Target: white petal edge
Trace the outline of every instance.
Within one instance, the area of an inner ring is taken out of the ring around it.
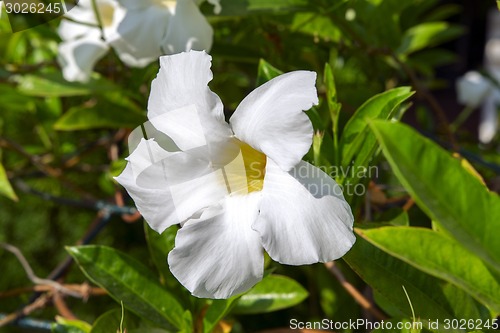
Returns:
[[[255,192],[249,195],[228,197],[222,205],[222,209],[218,215],[205,220],[189,221],[178,231],[175,242],[175,247],[168,256],[168,262],[172,273],[195,297],[225,299],[248,290],[262,279],[264,262],[263,252],[258,233],[251,229],[251,225],[257,216],[260,197],[259,193]]]
[[[297,71],[280,75],[252,91],[239,105],[230,120],[231,126],[237,138],[265,154],[280,166],[283,170],[287,171],[297,164],[307,152],[312,144],[313,128],[310,120],[303,111],[309,109],[318,102],[317,92],[315,87],[316,73],[307,71]]]
[[[272,161],[268,159],[259,216],[253,227],[261,236],[263,246],[273,260],[290,265],[300,265],[331,261],[340,258],[351,248],[355,241],[355,237],[352,230],[354,219],[350,208],[343,197],[340,187],[324,172],[306,162],[302,161],[289,172],[284,172]]]
[[[154,123],[155,118],[172,111],[194,106],[198,120],[202,126],[212,159],[216,160],[218,155],[222,155],[226,149],[226,144],[233,134],[229,126],[225,121],[222,103],[219,97],[209,89],[208,82],[212,79],[211,64],[211,57],[203,51],[191,51],[169,56],[160,57],[160,69],[157,77],[153,80],[148,105],[148,118]],[[168,135],[168,129],[164,129]]]
[[[106,43],[92,35],[88,37],[82,38],[70,41],[60,43],[58,61],[62,69],[64,78],[68,81],[88,82],[90,80],[90,76],[96,63],[106,54],[109,48]]]

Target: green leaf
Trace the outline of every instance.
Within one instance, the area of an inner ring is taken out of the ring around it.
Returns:
[[[376,140],[368,126],[368,120],[379,119],[390,119],[394,114],[400,104],[414,94],[409,87],[399,87],[374,96],[364,103],[354,114],[350,119],[344,128],[341,138],[340,145],[342,152],[342,164],[346,169],[349,165],[358,168],[367,167],[376,149]],[[352,174],[352,184],[356,183],[357,171]]]
[[[149,227],[149,226],[145,221],[144,226],[145,235],[151,257],[160,275],[160,279],[170,292],[176,296],[180,302],[182,299],[184,305],[190,305],[190,302],[194,300],[187,289],[181,285],[171,272],[168,265],[167,260],[168,253],[174,248],[176,235],[179,228],[177,225],[172,226],[168,228],[161,234],[160,234]]]
[[[263,59],[260,59],[259,61],[257,78],[256,81],[256,85],[259,86],[276,77],[284,73]]]
[[[478,319],[481,312],[477,307],[473,298],[457,287],[431,276],[393,257],[372,245],[362,238],[358,238],[354,246],[343,258],[360,277],[373,288],[378,299],[382,299],[384,303],[391,305],[391,316],[400,317],[412,318],[412,313],[408,300],[403,290],[402,285],[406,288],[417,318],[428,328],[428,320],[439,320],[442,324],[444,319]],[[436,331],[445,332],[460,332],[460,330],[446,330],[442,327]]]
[[[137,318],[129,313],[125,312],[123,318],[123,323],[122,320],[122,309],[118,308],[109,311],[103,314],[95,320],[90,333],[114,333],[119,332],[120,324],[121,323],[124,330],[128,332],[132,329],[138,327],[138,322]]]
[[[447,23],[448,22],[426,22],[415,26],[407,30],[404,35],[402,42],[397,51],[398,54],[407,55],[425,48],[436,46],[440,44],[458,37],[464,33],[464,28],[460,26]]]
[[[308,296],[308,292],[297,282],[290,278],[284,276],[274,275],[270,275],[266,277],[238,300],[233,310],[234,313],[245,314],[249,314],[266,313],[294,306],[302,302]]]
[[[12,200],[17,201],[18,201],[18,198],[10,183],[5,170],[2,164],[0,162],[0,195],[2,195]]]
[[[99,100],[99,102],[94,105],[89,107],[83,106],[78,106],[70,108],[62,117],[58,119],[54,126],[56,130],[68,131],[92,129],[97,128],[134,128],[144,123],[147,119],[145,115],[130,109],[125,108],[121,106],[110,103],[104,100]]]
[[[492,309],[497,313],[500,313],[500,284],[480,259],[465,249],[456,241],[442,234],[428,229],[407,227],[385,227],[360,231],[358,233],[376,246],[396,257],[423,271],[452,283],[465,290],[479,301]]]
[[[231,16],[235,15],[237,16],[244,15],[248,15],[250,12],[255,11],[261,12],[265,11],[270,12],[285,12],[297,10],[302,9],[308,5],[308,0],[276,0],[272,1],[264,0],[220,0],[222,10],[220,15]]]
[[[419,135],[416,131],[405,125],[394,123],[374,121],[371,126],[381,145],[384,154],[398,179],[408,191],[420,207],[431,219],[436,221],[465,247],[480,257],[500,273],[500,238],[496,235],[500,228],[500,199],[498,195],[489,191],[477,178],[463,167],[460,160],[453,158],[450,154],[430,140]]]
[[[144,266],[133,258],[117,250],[102,246],[78,246],[74,247],[67,247],[67,250],[77,263],[88,278],[106,290],[118,302],[122,301],[125,307],[139,316],[153,322],[162,327],[170,328],[173,326],[178,329],[183,328],[184,324],[183,319],[184,310],[174,297],[164,289],[155,276]]]
[[[234,303],[240,296],[235,296],[225,300],[213,300],[210,306],[209,306],[203,319],[203,332],[208,333],[212,332],[219,322],[219,321],[223,319],[225,315],[229,313],[233,307]]]
[[[324,82],[326,86],[326,97],[330,116],[332,123],[333,147],[333,154],[334,156],[333,161],[334,165],[339,165],[339,142],[338,125],[341,107],[341,103],[338,103],[337,96],[336,86],[333,73],[331,66],[327,63],[324,70]]]
[[[88,83],[68,82],[63,78],[61,73],[50,73],[52,74],[36,75],[31,75],[33,74],[18,76],[16,78],[19,91],[27,95],[41,97],[61,97],[85,95],[96,93],[108,92],[109,91],[118,90],[119,88],[110,82],[97,76],[93,77]]]
[[[54,324],[52,328],[52,332],[57,333],[91,333],[91,325],[83,321],[77,320],[69,320],[58,316],[56,318],[57,324]]]

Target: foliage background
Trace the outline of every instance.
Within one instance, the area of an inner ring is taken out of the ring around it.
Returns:
[[[454,79],[469,69],[481,68],[485,18],[495,2],[416,0],[401,1],[391,0],[278,0],[222,1],[222,15],[214,16],[208,3],[201,6],[215,30],[211,89],[222,97],[228,117],[247,93],[279,72],[300,69],[316,70],[321,104],[309,113],[318,134],[307,159],[318,165],[348,166],[352,159],[356,166],[377,165],[379,172],[375,179],[336,179],[343,184],[360,182],[369,189],[368,196],[348,196],[359,228],[357,246],[335,268],[389,319],[412,320],[411,309],[400,285],[406,286],[417,317],[442,316],[463,319],[493,319],[500,313],[499,244],[494,227],[500,223],[500,200],[479,183],[478,174],[489,188],[498,191],[500,162],[498,137],[488,147],[477,144],[477,111],[454,132],[449,127],[464,108],[455,103]],[[64,246],[76,245],[95,224],[107,222],[91,242],[117,249],[147,265],[153,273],[162,260],[149,252],[141,219],[125,224],[116,205],[121,196],[129,207],[134,205],[112,178],[124,167],[127,133],[144,121],[150,84],[159,69],[156,63],[144,69],[126,68],[112,52],[101,61],[90,84],[65,83],[56,61],[59,19],[19,33],[0,32],[0,174],[0,241],[20,247],[38,277],[46,277],[68,256]],[[360,318],[381,319],[358,304],[326,266],[284,267],[272,262],[269,269],[300,282],[300,286],[289,281],[295,299],[288,303],[279,298],[273,302],[287,309],[276,311],[270,306],[240,305],[241,309],[189,298],[178,284],[161,271],[163,284],[194,317],[194,326],[201,327],[196,321],[207,317],[221,331],[251,332],[288,326],[292,317],[306,322],[326,318],[338,321]],[[0,313],[9,314],[32,302],[32,293],[23,291],[10,296],[6,292],[32,285],[15,256],[0,249]],[[105,312],[121,306],[109,296],[91,296],[87,301],[66,297],[66,305],[79,319],[92,325]],[[32,313],[30,317],[51,321],[62,311],[51,303]],[[63,282],[80,284],[90,279],[74,264],[64,275]],[[400,118],[421,133],[380,122],[365,123],[364,119]],[[412,98],[404,87],[381,96],[363,109],[359,106],[376,94],[401,86],[411,86],[416,93]],[[89,331],[60,322],[58,332]],[[168,245],[167,239],[159,241],[147,231],[150,247]],[[344,131],[359,135],[357,143],[341,139]],[[31,332],[13,325],[1,328],[2,332]],[[108,219],[99,214],[105,202],[113,214]],[[127,313],[131,325],[152,325],[143,319],[133,324],[134,315]],[[467,158],[468,162],[451,157],[453,151]],[[80,262],[83,257],[75,247],[72,253]],[[206,309],[212,309],[215,319],[206,316]],[[356,117],[362,122],[347,128]],[[269,285],[270,290],[280,290],[278,285]],[[437,147],[442,146],[450,152],[445,153]],[[107,282],[96,281],[105,288]]]

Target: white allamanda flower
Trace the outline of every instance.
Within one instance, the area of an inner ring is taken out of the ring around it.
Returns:
[[[131,151],[126,168],[116,180],[125,187],[149,225],[159,233],[179,222],[182,226],[176,235],[175,246],[167,258],[172,273],[195,297],[224,298],[246,291],[262,279],[264,267],[264,250],[276,261],[284,264],[299,265],[331,261],[344,255],[356,241],[353,232],[353,216],[339,186],[326,173],[302,160],[312,144],[313,127],[305,112],[318,102],[315,85],[316,73],[307,71],[297,71],[281,75],[257,88],[243,100],[227,123],[224,118],[222,100],[207,87],[212,78],[211,57],[204,52],[193,51],[160,58],[160,71],[152,84],[148,107],[148,123],[142,126],[148,136],[135,143],[130,139]]]
[[[459,103],[466,105],[471,108],[476,108],[481,107],[481,117],[478,132],[480,142],[487,144],[490,143],[498,132],[498,108],[500,105],[500,89],[493,83],[491,79],[484,76],[480,73],[476,71],[469,71],[463,76],[457,79],[456,85],[457,97]],[[496,79],[500,79],[500,70],[489,70],[492,77]]]
[[[118,24],[125,15],[125,10],[114,0],[97,0],[96,4],[102,26],[102,32],[98,25],[99,21],[96,17],[92,2],[92,0],[79,0],[77,5],[64,15],[67,19],[62,20],[59,26],[58,31],[62,41],[59,45],[59,50],[58,61],[61,66],[64,78],[69,81],[87,82],[89,79],[95,65],[101,58],[105,56],[109,49],[109,42],[117,28]]]
[[[96,17],[91,0],[80,0],[77,6],[65,15],[70,20],[63,20],[59,28],[59,33],[62,40],[59,49],[59,61],[63,70],[63,75],[67,80],[84,82],[88,81],[94,66],[108,51],[111,46],[123,62],[130,67],[144,67],[162,55],[176,53],[192,49],[209,51],[212,45],[213,31],[206,19],[199,10],[197,3],[193,0],[96,0],[97,9],[102,27],[102,34],[97,25],[99,21]],[[217,0],[210,0],[216,11],[220,11],[220,6]],[[88,24],[78,24],[82,22]]]

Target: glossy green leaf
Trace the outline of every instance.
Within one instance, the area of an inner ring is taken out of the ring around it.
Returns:
[[[122,309],[118,308],[109,311],[103,314],[96,319],[91,329],[90,333],[114,333],[119,332],[120,323],[122,323],[122,327],[126,332],[130,332],[130,330],[138,327],[138,321],[136,317],[125,311],[122,321]]]
[[[231,16],[236,15],[247,15],[253,11],[257,11],[261,12],[266,11],[268,12],[289,11],[297,10],[303,8],[308,5],[308,0],[277,0],[273,1],[261,0],[222,0],[220,1],[222,9],[221,15],[227,15]]]
[[[385,92],[372,97],[361,106],[350,119],[344,128],[340,141],[340,145],[342,152],[342,164],[345,169],[353,166],[358,169],[367,166],[377,147],[375,138],[369,129],[367,121],[375,119],[389,119],[393,116],[399,105],[407,99],[413,94],[409,87],[400,87]],[[356,184],[356,172],[349,178],[354,178],[350,183]]]
[[[330,117],[332,124],[333,146],[333,165],[339,165],[339,139],[338,126],[341,107],[341,103],[338,103],[336,85],[335,83],[333,71],[330,64],[326,63],[324,71],[324,81],[326,88],[326,98],[329,111]]]
[[[259,86],[268,81],[284,73],[263,59],[259,60],[258,72],[256,81],[256,85]]]
[[[238,300],[233,310],[234,313],[247,314],[266,313],[294,306],[300,303],[308,296],[308,292],[297,282],[290,278],[284,276],[274,275],[270,275],[266,277]]]
[[[500,284],[480,259],[461,246],[458,242],[440,233],[428,229],[407,227],[385,227],[360,231],[360,235],[364,237],[373,244],[392,255],[430,274],[450,282],[465,290],[478,300],[493,309],[496,313],[500,313]]]
[[[2,164],[0,162],[0,195],[2,195],[6,197],[15,201],[18,201],[18,198],[10,183],[5,170]]]
[[[78,246],[66,248],[78,264],[87,277],[95,283],[105,289],[118,302],[122,301],[125,307],[139,316],[155,323],[161,327],[171,327],[182,328],[184,324],[183,319],[184,311],[182,307],[172,295],[164,289],[155,276],[142,264],[131,257],[117,250],[102,246]]]
[[[354,246],[343,258],[360,277],[373,288],[377,295],[383,302],[391,305],[391,316],[411,318],[412,314],[408,300],[403,290],[402,285],[406,288],[417,318],[421,319],[426,328],[429,320],[439,320],[442,324],[444,319],[462,318],[469,319],[478,319],[481,312],[478,308],[473,298],[457,287],[429,275],[384,252],[363,239],[358,237]],[[434,331],[445,332],[458,332],[461,330],[446,330],[442,327]]]
[[[91,107],[77,106],[70,109],[54,124],[54,128],[57,130],[69,131],[99,128],[134,128],[147,121],[145,114],[138,113],[127,109],[122,109],[118,106],[103,101]]]
[[[203,332],[208,333],[212,332],[219,322],[230,312],[234,305],[234,303],[240,296],[235,296],[228,299],[214,300],[212,302],[208,308],[203,319]]]
[[[444,42],[451,40],[460,36],[464,31],[463,27],[443,22],[429,22],[425,23],[422,23],[409,29],[405,34],[402,43],[397,51],[400,54],[405,55],[430,47],[436,46]]]
[[[93,93],[100,93],[119,89],[118,87],[109,82],[104,79],[96,77],[92,78],[88,83],[68,82],[63,78],[61,73],[51,73],[53,74],[39,75],[25,75],[16,77],[19,91],[27,95],[42,97],[59,97],[72,96],[87,95]]]
[[[69,320],[62,317],[56,317],[57,324],[54,324],[52,328],[52,332],[57,333],[91,333],[91,325],[83,321],[77,320]]]
[[[168,228],[161,234],[151,229],[147,223],[144,223],[144,228],[146,239],[151,257],[160,275],[160,280],[172,294],[176,296],[179,301],[183,301],[183,305],[189,305],[193,300],[188,290],[180,284],[170,271],[167,260],[168,254],[174,247],[176,234],[179,227],[175,225]]]
[[[429,217],[437,222],[462,245],[480,257],[500,273],[500,238],[496,235],[500,227],[500,199],[498,195],[489,191],[478,179],[464,168],[460,161],[430,140],[423,137],[410,127],[401,124],[377,121],[370,124],[381,145],[384,154],[399,180]]]

